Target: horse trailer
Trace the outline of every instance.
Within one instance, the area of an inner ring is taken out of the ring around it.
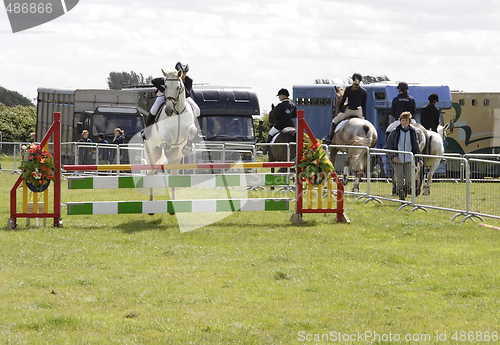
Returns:
[[[500,159],[500,93],[496,92],[464,92],[452,91],[452,109],[445,114],[451,116],[454,123],[454,130],[446,138],[446,144],[447,152],[451,152],[456,153],[486,160],[492,160],[498,162]],[[476,178],[489,177],[500,177],[500,171],[499,165],[492,165],[485,162],[475,162],[470,166],[472,177]],[[457,171],[460,167],[456,166],[452,170]]]
[[[318,138],[323,138],[327,137],[330,125],[335,113],[335,101],[336,95],[335,85],[331,84],[316,84],[312,85],[293,85],[293,98],[298,110],[304,110],[306,120],[314,134]],[[378,137],[376,148],[384,148],[386,141],[386,129],[394,120],[391,115],[392,100],[398,95],[397,84],[378,83],[374,84],[361,85],[367,92],[366,119],[374,125],[377,131]],[[436,93],[439,97],[439,102],[435,105],[442,110],[447,110],[452,108],[452,101],[449,87],[444,85],[438,86],[411,84],[409,86],[409,94],[415,99],[416,105],[416,113],[415,118],[416,122],[420,123],[420,117],[421,109],[429,103],[428,96],[432,93]],[[388,176],[392,174],[391,164],[388,163],[385,155],[377,156],[376,161],[372,162],[372,166],[378,166],[383,169],[381,171],[382,175]],[[336,156],[338,157],[335,163],[336,169],[343,166],[342,156]],[[443,118],[440,123],[443,124]]]

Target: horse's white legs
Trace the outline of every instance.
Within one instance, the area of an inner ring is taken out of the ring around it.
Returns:
[[[430,195],[430,190],[432,182],[432,178],[434,173],[439,165],[440,161],[440,159],[438,158],[431,158],[432,164],[430,168],[427,176],[427,180],[424,186],[424,189],[423,194],[426,195]]]
[[[346,160],[347,164],[348,165],[344,165],[344,168],[342,181],[343,185],[347,185],[348,183],[349,168],[349,164],[348,160]]]
[[[352,192],[356,192],[355,193],[359,192],[359,188],[360,178],[358,175],[356,175],[354,185],[352,189]]]

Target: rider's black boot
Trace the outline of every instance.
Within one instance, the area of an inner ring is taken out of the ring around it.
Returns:
[[[328,136],[324,142],[324,144],[330,145],[331,142],[335,132],[336,127],[336,123],[332,120]]]
[[[263,149],[263,153],[265,156],[268,152],[269,146],[264,146]],[[271,142],[273,137],[272,135],[268,135],[267,140],[266,138],[266,143],[270,143]]]
[[[149,112],[145,121],[145,127],[141,132],[143,140],[147,140],[150,134],[151,129],[150,126],[154,123],[155,117],[153,114],[150,113]]]

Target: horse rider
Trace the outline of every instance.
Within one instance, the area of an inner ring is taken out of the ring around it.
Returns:
[[[435,93],[433,93],[428,96],[429,104],[422,108],[421,113],[421,123],[424,128],[436,132],[438,127],[440,123],[440,118],[441,114],[440,109],[436,107],[436,103],[439,102],[439,96]]]
[[[362,80],[362,75],[358,73],[354,73],[352,77],[352,85],[347,87],[339,104],[340,113],[336,116],[332,120],[328,137],[324,140],[325,144],[330,144],[334,135],[337,124],[346,119],[351,117],[366,118],[366,111],[367,93],[365,89],[359,85]],[[345,110],[342,109],[346,100],[348,102]]]
[[[397,120],[401,114],[406,111],[410,112],[413,118],[415,117],[416,113],[416,105],[415,101],[413,97],[409,95],[408,90],[408,84],[405,82],[399,82],[397,87],[399,94],[393,99],[391,109],[391,114],[394,120]]]
[[[153,85],[157,88],[157,97],[147,116],[145,123],[146,128],[150,126],[155,122],[155,118],[165,101],[164,97],[165,87],[165,81],[164,77],[158,77],[151,81]],[[189,65],[186,63],[180,61],[176,63],[175,68],[176,71],[182,71],[181,79],[184,85],[185,91],[186,101],[192,107],[194,118],[199,117],[200,113],[200,109],[197,105],[195,101],[190,97],[190,93],[192,89],[193,84],[193,80],[186,75],[189,70]],[[147,139],[146,131],[143,131],[143,139]]]
[[[273,137],[286,127],[295,127],[295,124],[293,120],[297,115],[297,111],[296,106],[289,98],[290,95],[288,89],[283,88],[278,91],[277,97],[279,97],[280,103],[274,109],[274,125],[270,130],[266,142],[269,143],[271,142]],[[267,154],[268,150],[268,146],[263,147],[263,153]]]

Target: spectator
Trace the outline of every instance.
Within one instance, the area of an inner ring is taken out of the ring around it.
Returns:
[[[34,143],[36,139],[36,133],[34,132],[33,131],[30,135],[30,143]]]
[[[87,165],[92,163],[92,148],[90,144],[93,141],[89,138],[89,134],[88,130],[83,130],[81,136],[82,134],[82,138],[78,140],[78,144],[80,156],[80,160],[81,164]]]
[[[420,154],[420,151],[415,130],[414,128],[410,126],[412,117],[410,112],[404,112],[399,116],[400,125],[395,130],[391,132],[386,143],[386,149],[390,150],[411,152],[414,154]],[[400,200],[405,200],[408,191],[410,186],[411,170],[412,166],[411,161],[411,155],[402,153],[389,153],[389,159],[393,162],[394,174],[396,181],[396,189]],[[424,162],[419,158],[418,164],[422,167]]]
[[[114,132],[115,134],[113,141],[113,144],[120,145],[125,143],[125,139],[124,132],[121,128],[115,128]],[[123,162],[122,156],[123,158],[123,154],[121,151],[119,156],[120,160],[116,159],[118,157],[115,152],[113,159],[115,163],[118,163]],[[119,150],[119,148],[116,149]]]
[[[103,145],[99,146],[98,147],[98,153],[99,151],[98,158],[99,162],[96,164],[100,164],[104,161],[105,163],[109,163],[110,154],[109,149]],[[98,140],[99,140],[98,144],[109,144],[109,143],[106,139],[104,133],[99,133],[98,136]]]

